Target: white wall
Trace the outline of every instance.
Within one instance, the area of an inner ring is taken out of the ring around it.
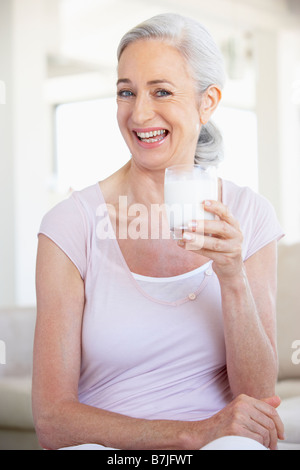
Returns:
[[[279,86],[279,115],[280,139],[279,143],[281,160],[280,163],[280,180],[279,185],[282,189],[281,196],[281,216],[282,222],[286,231],[286,242],[293,243],[300,240],[300,27],[299,29],[290,31],[283,31],[280,36],[279,49],[280,65],[278,70]]]
[[[280,162],[281,158],[279,144],[280,134],[279,111],[279,82],[278,71],[280,62],[279,51],[279,36],[277,31],[269,31],[261,30],[256,32],[257,68],[256,91],[256,109],[258,121],[259,183],[259,191],[274,204],[278,216],[281,221],[281,205],[282,189],[280,185]]]
[[[46,63],[44,33],[45,12],[41,0],[0,0],[0,78],[6,82],[7,93],[6,104],[0,106],[0,124],[1,192],[0,205],[2,217],[0,251],[1,255],[0,274],[0,305],[4,306],[17,304],[30,305],[35,301],[35,275],[36,235],[41,217],[47,203],[46,182],[50,172],[50,150],[51,144],[47,134],[46,110],[43,98],[43,87],[46,77]]]
[[[260,31],[257,35],[258,65],[257,86],[257,102],[256,106],[258,118],[259,166],[259,191],[273,203],[286,235],[285,242],[290,243],[300,241],[300,186],[299,182],[300,172],[300,99],[295,95],[296,86],[300,79],[300,31],[293,29],[289,31],[283,30],[278,32]]]
[[[16,263],[15,278],[15,303],[20,304],[31,304],[34,298],[35,279],[35,258],[38,229],[41,215],[45,205],[45,182],[50,171],[49,146],[46,131],[46,110],[43,98],[43,84],[46,78],[46,65],[44,23],[45,18],[43,4],[40,0],[14,0],[14,15],[13,19],[14,47],[13,51],[14,63],[13,87],[14,93],[13,103],[14,167],[15,213],[15,231],[16,235],[15,244]]]
[[[4,81],[6,86],[6,104],[0,104],[0,212],[1,216],[0,231],[0,305],[9,305],[14,302],[15,286],[14,278],[15,270],[15,252],[14,239],[15,235],[14,200],[14,164],[12,156],[13,152],[13,134],[11,124],[13,118],[12,99],[12,10],[12,2],[9,0],[2,0],[0,3],[0,79]]]

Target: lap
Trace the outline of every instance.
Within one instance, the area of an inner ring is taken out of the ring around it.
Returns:
[[[268,450],[268,449],[256,441],[252,439],[238,436],[224,436],[208,444],[199,450]],[[79,446],[67,447],[59,450],[118,450],[120,449],[108,448],[100,445],[94,444],[84,444]]]
[[[225,436],[220,438],[213,441],[199,450],[269,450],[265,446],[254,440],[249,438],[238,436]]]
[[[82,445],[66,447],[59,449],[64,451],[67,450],[119,450],[117,449],[105,447],[97,444],[82,444]]]

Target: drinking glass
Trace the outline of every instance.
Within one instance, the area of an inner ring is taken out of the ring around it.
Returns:
[[[218,186],[217,169],[215,165],[210,162],[202,162],[198,164],[187,164],[171,166],[165,169],[164,192],[164,201],[171,235],[173,239],[181,239],[183,230],[187,229],[190,222],[197,220],[214,219],[214,215],[204,210],[204,201],[208,199],[213,200],[218,200]]]

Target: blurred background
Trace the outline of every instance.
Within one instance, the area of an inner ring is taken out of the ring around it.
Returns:
[[[300,240],[300,0],[294,0],[20,0],[19,0],[0,0],[0,227],[0,308],[15,306],[33,306],[35,302],[35,262],[38,230],[43,214],[74,189],[80,189],[107,176],[124,164],[131,157],[119,133],[115,117],[116,49],[121,36],[130,28],[148,17],[165,12],[181,13],[199,20],[210,30],[224,54],[227,71],[227,81],[221,105],[215,115],[215,121],[223,132],[225,144],[225,159],[220,168],[220,175],[241,185],[248,185],[268,198],[274,206],[286,234],[285,243],[294,243]]]

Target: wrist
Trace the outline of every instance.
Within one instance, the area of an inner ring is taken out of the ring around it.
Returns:
[[[207,444],[212,441],[216,438],[216,427],[213,422],[213,417],[200,421],[186,422],[184,428],[181,432],[179,437],[180,441],[180,448],[184,450],[199,450]]]
[[[219,280],[221,290],[226,288],[227,291],[239,291],[247,286],[248,282],[246,271],[243,262],[239,268],[234,270],[225,272],[223,271],[219,271],[217,267],[214,267],[214,270]]]

